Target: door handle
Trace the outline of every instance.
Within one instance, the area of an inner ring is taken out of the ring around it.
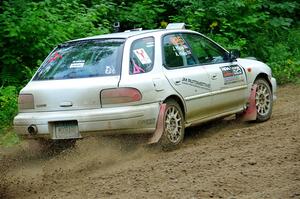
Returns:
[[[211,74],[211,79],[214,80],[215,80],[219,77],[218,76],[217,74],[213,74],[212,76]]]
[[[72,107],[73,105],[73,103],[69,101],[64,102],[60,103],[60,107]]]
[[[175,83],[177,85],[178,85],[182,82],[180,80],[176,80]]]

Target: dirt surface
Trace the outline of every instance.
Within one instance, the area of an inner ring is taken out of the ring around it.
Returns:
[[[58,154],[49,154],[41,150],[41,146],[32,141],[23,141],[19,147],[0,149],[1,176],[0,189],[0,198],[68,198],[171,198],[250,198],[300,198],[300,85],[290,85],[278,88],[278,99],[274,106],[272,119],[263,123],[244,123],[236,120],[232,117],[227,118],[187,130],[186,139],[180,148],[171,152],[162,152],[152,147],[146,147],[141,144],[143,141],[136,137],[126,138],[90,138],[78,141],[74,149],[64,151]]]

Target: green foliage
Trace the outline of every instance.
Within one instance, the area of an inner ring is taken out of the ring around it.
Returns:
[[[292,0],[283,2],[267,0],[248,0],[210,1],[190,1],[173,0],[168,2],[170,6],[175,7],[177,11],[170,16],[169,20],[173,22],[182,21],[189,23],[189,28],[202,32],[229,49],[237,49],[241,50],[242,56],[251,56],[269,64],[273,71],[274,75],[280,84],[284,83],[297,81],[299,79],[300,69],[299,70],[300,55],[299,51],[300,47],[300,28],[299,19],[300,3]]]
[[[270,39],[267,34],[258,34],[256,40],[252,42],[251,50],[254,51],[256,50],[256,54],[260,59],[265,61],[272,68],[273,74],[277,79],[278,83],[280,84],[297,81],[297,78],[299,78],[300,70],[300,48],[299,50],[300,42],[300,29],[295,28],[287,32],[283,30],[277,32],[277,35],[273,35],[273,38]],[[263,43],[264,45],[260,45]]]
[[[4,85],[18,84],[23,83],[23,78],[24,70],[32,69],[36,69],[48,53],[58,44],[66,40],[110,32],[108,20],[104,19],[99,24],[99,20],[103,17],[107,18],[109,7],[104,4],[98,5],[92,8],[88,8],[83,4],[75,0],[71,1],[67,0],[50,0],[34,2],[19,0],[15,1],[4,1],[2,7],[3,11],[0,16],[0,21],[1,25],[0,32],[0,65],[2,66],[0,70],[1,84]]]
[[[9,128],[5,128],[5,132],[7,132],[1,136],[0,137],[0,145],[8,147],[11,146],[18,144],[20,142],[20,138]]]
[[[16,114],[17,110],[17,90],[16,88],[12,86],[7,86],[9,87],[0,88],[0,140],[0,145],[3,145],[8,146],[13,145],[19,142],[19,138],[15,135],[11,128],[13,118]]]
[[[253,56],[270,64],[274,71],[275,76],[280,75],[280,83],[292,81],[296,77],[298,72],[299,48],[299,17],[300,5],[297,1],[289,0],[283,2],[271,0],[236,0],[222,1],[184,0],[106,0],[47,0],[43,1],[15,0],[4,0],[0,5],[0,81],[2,86],[13,85],[18,87],[24,85],[30,78],[47,54],[58,44],[67,40],[99,34],[107,33],[112,31],[112,24],[117,21],[121,22],[122,30],[141,27],[147,29],[165,27],[168,22],[183,22],[187,23],[187,28],[202,32],[228,48],[241,50],[243,56]],[[295,68],[286,77],[279,72],[286,67]],[[278,50],[287,50],[288,54],[284,52]]]
[[[0,113],[0,127],[7,127],[7,125],[10,125],[12,121],[12,119],[15,115],[17,111],[17,91],[15,87],[13,86],[7,86],[9,87],[0,88],[0,108],[1,112]]]
[[[129,2],[131,1],[122,2],[122,3],[119,7],[119,20],[124,21],[126,21],[127,26],[130,30],[130,27],[137,28],[141,27],[149,29],[152,29],[157,28],[157,24],[162,20],[161,15],[161,14],[165,12],[165,9],[159,3],[159,1],[155,0],[150,1],[148,0],[143,0],[141,1],[137,1]]]

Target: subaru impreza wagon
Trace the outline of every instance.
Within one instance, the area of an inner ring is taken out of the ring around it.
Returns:
[[[185,128],[210,120],[238,113],[243,115],[249,120],[264,121],[270,118],[276,90],[276,81],[272,76],[271,69],[265,64],[254,59],[238,58],[236,51],[229,51],[205,36],[197,32],[184,29],[182,24],[170,24],[166,29],[129,31],[103,35],[69,41],[58,45],[47,57],[28,84],[19,93],[19,113],[14,119],[14,127],[18,134],[35,138],[42,137],[52,139],[78,139],[93,133],[100,134],[119,134],[150,133],[149,144],[158,142],[167,147],[176,146],[182,142],[184,136]]]

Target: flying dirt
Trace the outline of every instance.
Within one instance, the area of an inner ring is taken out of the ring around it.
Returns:
[[[67,199],[94,198],[225,198],[300,198],[300,85],[288,85],[279,87],[271,119],[263,123],[247,123],[239,121],[233,116],[196,127],[187,130],[185,140],[179,149],[168,152],[164,152],[154,147],[146,146],[144,138],[135,136],[109,137],[92,137],[77,141],[74,148],[65,150],[59,153],[47,153],[39,143],[33,140],[22,141],[20,145],[10,148],[0,148],[0,198],[4,199],[61,198]]]

